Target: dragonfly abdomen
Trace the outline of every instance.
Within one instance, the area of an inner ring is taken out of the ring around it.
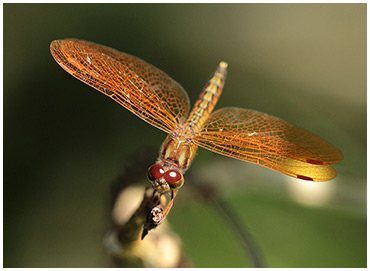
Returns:
[[[228,64],[222,61],[219,65],[216,70],[207,83],[195,104],[193,109],[191,112],[187,121],[187,125],[194,131],[199,131],[202,126],[209,116],[213,110],[222,92],[227,72],[227,68]]]

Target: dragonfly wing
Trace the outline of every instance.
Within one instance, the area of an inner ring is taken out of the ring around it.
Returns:
[[[336,170],[330,165],[342,161],[342,155],[340,151],[322,139],[312,134],[307,131],[276,117],[253,110],[230,107],[228,108],[223,108],[212,113],[200,132],[194,139],[195,144],[209,150],[226,156],[257,164],[276,171],[301,179],[315,181],[323,181],[333,179],[336,175]]]
[[[110,48],[89,42],[71,39],[53,41],[50,47],[52,55],[59,65],[70,74],[108,96],[145,121],[162,130],[169,133],[175,129],[177,124],[185,121],[189,111],[189,99],[185,90],[165,73],[144,61],[131,55],[120,52]]]

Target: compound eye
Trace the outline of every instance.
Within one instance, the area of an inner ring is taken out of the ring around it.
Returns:
[[[171,188],[176,189],[180,188],[183,184],[184,182],[182,174],[175,170],[169,170],[164,174],[164,178],[166,181],[171,187]]]
[[[181,180],[182,175],[178,172],[175,170],[168,170],[164,175],[164,179],[170,184],[171,184],[179,180],[180,178]]]
[[[153,164],[148,170],[148,176],[149,180],[153,181],[162,177],[164,174],[165,173],[163,167],[158,164]]]

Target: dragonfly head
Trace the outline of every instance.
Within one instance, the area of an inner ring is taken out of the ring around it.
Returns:
[[[177,189],[181,188],[184,183],[184,179],[182,174],[178,171],[174,169],[170,169],[166,170],[159,164],[153,164],[148,170],[148,178],[149,180],[152,184],[154,189],[160,193],[164,193],[169,191],[172,189],[178,190]]]

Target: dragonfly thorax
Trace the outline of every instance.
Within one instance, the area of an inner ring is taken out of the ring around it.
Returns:
[[[183,175],[189,166],[196,152],[197,146],[188,138],[182,135],[174,135],[172,134],[167,136],[167,137],[162,145],[159,157],[156,163],[148,169],[148,177],[152,184],[154,189],[161,193],[167,192],[172,189],[179,189],[183,185],[184,181]]]
[[[173,135],[169,134],[162,145],[159,158],[157,162],[162,165],[176,169],[183,174],[187,169],[190,165],[195,155],[197,147],[190,139],[184,136],[180,135]]]

